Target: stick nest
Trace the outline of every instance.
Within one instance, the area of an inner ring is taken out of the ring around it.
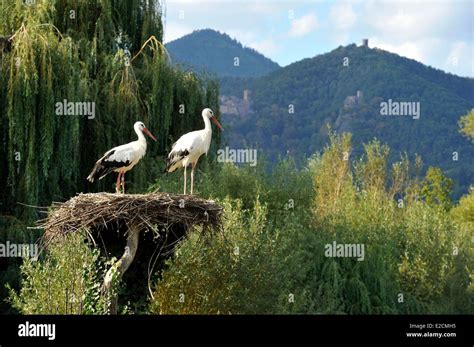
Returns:
[[[38,226],[45,230],[44,240],[47,244],[57,237],[71,232],[96,229],[114,230],[114,225],[121,225],[126,224],[128,228],[137,228],[141,231],[147,231],[152,230],[156,232],[162,227],[171,228],[175,225],[183,226],[188,229],[194,226],[200,226],[205,230],[222,229],[221,219],[223,208],[212,200],[207,200],[191,195],[178,195],[165,193],[133,194],[88,193],[89,194],[80,194],[63,203],[55,203],[48,209],[48,217],[38,222]]]

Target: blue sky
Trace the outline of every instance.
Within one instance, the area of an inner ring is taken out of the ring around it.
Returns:
[[[383,0],[321,1],[302,0],[298,1],[266,0],[227,0],[215,1],[166,0],[165,5],[166,16],[165,31],[165,42],[171,41],[197,29],[211,28],[228,34],[244,44],[257,50],[283,66],[302,59],[328,52],[339,46],[354,43],[360,44],[362,38],[369,38],[369,47],[378,47],[416,60],[428,65],[462,76],[474,77],[474,0],[407,0],[403,1]]]

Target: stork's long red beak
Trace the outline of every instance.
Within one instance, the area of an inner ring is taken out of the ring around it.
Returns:
[[[147,128],[145,128],[144,127],[143,132],[150,137],[155,141],[157,141],[157,140]]]
[[[213,123],[222,131],[224,131],[224,130],[221,125],[214,116],[210,118]]]

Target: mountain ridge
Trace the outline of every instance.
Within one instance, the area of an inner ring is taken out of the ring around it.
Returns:
[[[391,162],[396,161],[400,154],[405,152],[411,156],[419,153],[427,166],[440,166],[447,174],[461,183],[456,189],[466,191],[470,182],[474,181],[474,166],[466,159],[474,155],[474,146],[458,132],[458,119],[474,107],[474,79],[456,76],[386,51],[351,44],[311,58],[306,58],[253,80],[241,80],[251,92],[251,114],[246,117],[224,115],[224,121],[231,131],[228,140],[230,146],[239,147],[254,143],[274,159],[289,152],[307,157],[322,149],[327,141],[327,123],[336,131],[349,131],[353,133],[355,155],[362,154],[362,143],[369,141],[375,137],[392,148]],[[397,102],[420,102],[421,116],[419,121],[399,116],[381,116],[380,103],[390,99]],[[344,109],[346,98],[356,95],[359,90],[363,96],[357,108]],[[455,151],[464,159],[451,160]],[[349,66],[343,66],[344,58],[349,58]],[[294,110],[293,114],[289,113],[290,104]]]
[[[235,39],[233,39],[228,35],[212,29],[197,30],[178,39],[171,41],[165,45],[173,61],[186,67],[190,68],[199,73],[208,73],[216,75],[218,78],[231,76],[236,77],[257,77],[279,68],[279,65],[254,49],[243,45]]]
[[[260,149],[271,162],[288,153],[301,157],[308,157],[322,149],[328,140],[327,125],[338,132],[349,131],[353,134],[354,155],[361,155],[364,143],[376,138],[391,147],[391,163],[404,153],[412,157],[420,154],[426,166],[440,166],[448,176],[458,181],[455,196],[467,190],[469,183],[474,182],[474,163],[469,163],[468,158],[474,156],[474,145],[459,134],[458,119],[474,107],[474,78],[461,77],[378,48],[350,44],[338,47],[329,52],[306,58],[283,67],[275,67],[257,72],[235,74],[213,71],[220,84],[222,113],[225,127],[229,129],[225,135],[226,145],[235,148],[247,148],[250,144]],[[416,120],[400,116],[381,116],[381,103],[390,99],[395,102],[417,102],[420,107],[420,119]],[[232,42],[232,48],[244,47],[228,35],[204,29],[204,37],[209,35],[226,43]],[[191,53],[196,44],[188,42],[196,37],[196,32],[181,41]],[[224,64],[220,69],[234,69],[228,65],[235,52],[231,50],[224,55]],[[206,50],[201,48],[199,60],[213,54],[211,50]],[[353,107],[345,108],[346,103],[352,103],[359,92],[361,96]],[[198,64],[190,64],[191,68],[198,73],[202,72]],[[459,162],[452,159],[454,152],[459,153]],[[295,113],[288,113],[291,105]],[[188,61],[192,61],[192,55],[187,55]]]

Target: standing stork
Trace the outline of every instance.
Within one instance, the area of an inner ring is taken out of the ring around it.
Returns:
[[[97,179],[101,179],[113,171],[118,172],[118,175],[116,185],[116,193],[120,192],[120,183],[122,186],[122,192],[125,193],[125,182],[124,177],[125,173],[133,168],[145,154],[147,145],[144,133],[150,137],[155,141],[158,141],[145,126],[143,122],[138,121],[134,125],[134,129],[138,137],[138,140],[119,146],[113,148],[106,152],[96,163],[91,173],[87,178],[91,182]]]
[[[198,160],[202,154],[207,154],[211,143],[212,131],[210,120],[222,131],[224,130],[215,117],[213,111],[206,107],[202,112],[202,116],[205,124],[205,128],[201,130],[187,133],[182,136],[172,145],[172,149],[168,156],[165,172],[172,172],[181,167],[184,167],[184,194],[186,194],[186,169],[189,164],[192,164],[191,179],[191,194],[193,194],[194,172]]]

